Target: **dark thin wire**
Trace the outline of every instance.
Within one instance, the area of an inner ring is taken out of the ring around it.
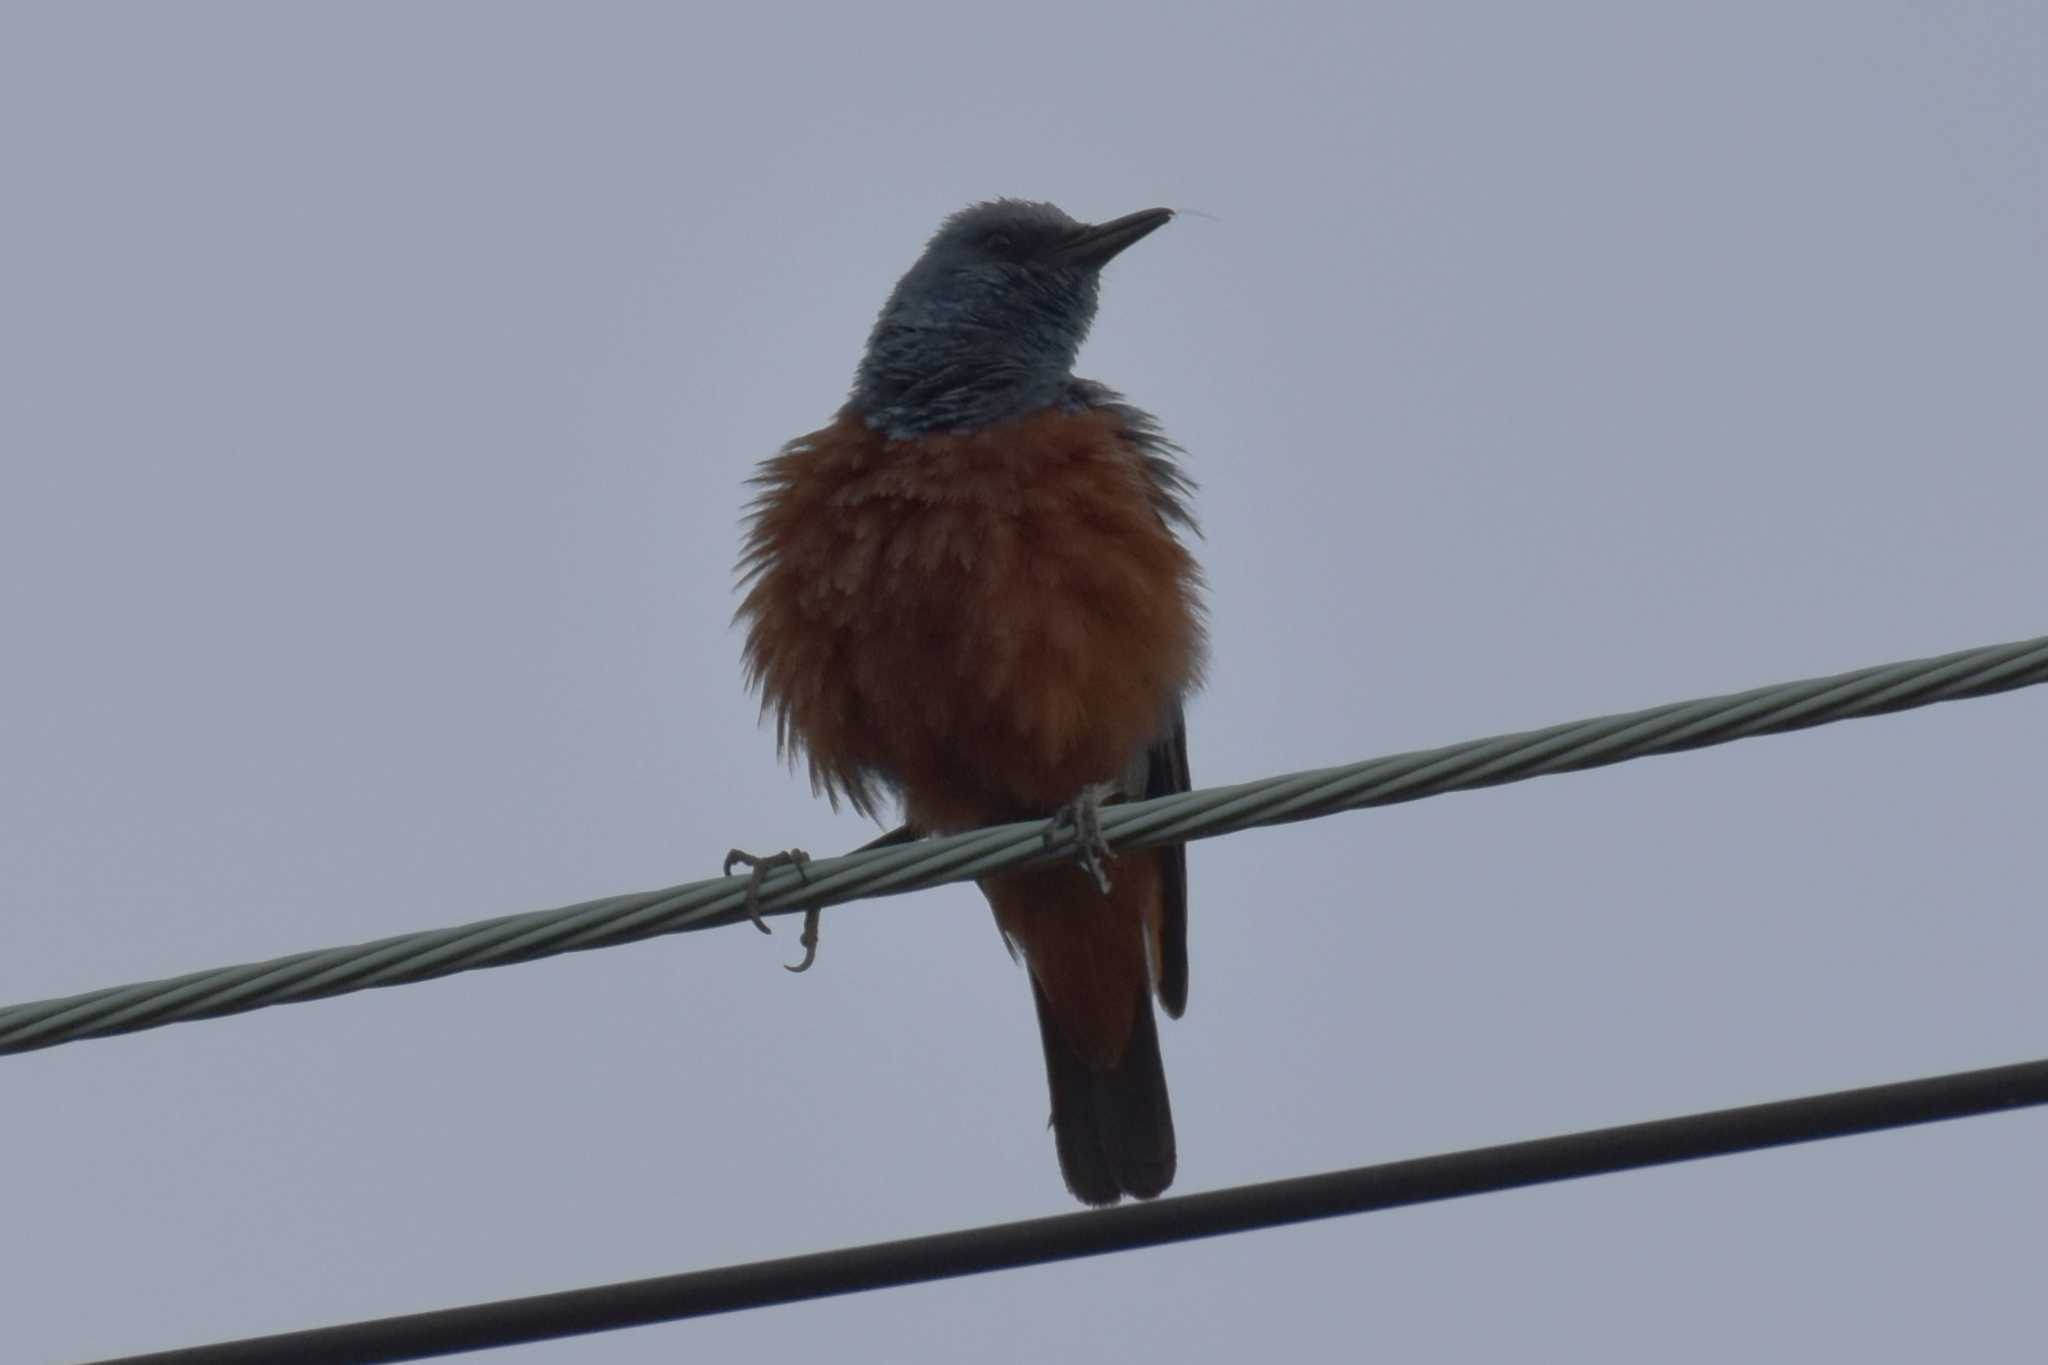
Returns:
[[[99,1365],[334,1365],[413,1360],[987,1272],[1754,1150],[2048,1104],[2048,1059],[1471,1150],[1120,1207],[701,1271],[104,1361]]]

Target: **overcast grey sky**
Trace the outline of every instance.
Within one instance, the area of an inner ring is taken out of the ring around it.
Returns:
[[[1094,219],[1158,204],[1198,208],[1114,263],[1082,369],[1159,415],[1200,482],[1215,661],[1189,723],[1197,783],[1221,782],[2047,632],[2048,12],[2036,5],[908,6],[13,4],[0,9],[0,1002],[16,1002],[708,876],[729,844],[839,851],[871,836],[779,766],[740,681],[731,566],[750,465],[833,413],[879,302],[945,212],[1000,193],[1047,199]],[[818,969],[793,978],[794,931],[725,930],[1,1060],[0,1327],[9,1360],[68,1360],[432,1308],[1064,1211],[1027,988],[970,887],[831,912]],[[2041,821],[2048,696],[2036,691],[1210,842],[1192,850],[1191,1008],[1162,1033],[1181,1137],[1180,1192],[2048,1054]],[[509,1361],[1375,1358],[1406,1361],[2012,1358],[2038,1348],[2048,1116],[2031,1112],[934,1286],[500,1352]]]

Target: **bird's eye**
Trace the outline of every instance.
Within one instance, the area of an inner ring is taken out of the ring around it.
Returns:
[[[1014,247],[1014,241],[1009,234],[999,231],[995,231],[988,234],[984,241],[986,248],[992,252],[1006,255],[1011,253]]]

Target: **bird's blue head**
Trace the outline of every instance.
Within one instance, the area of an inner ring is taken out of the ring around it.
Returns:
[[[940,432],[980,428],[1060,403],[1072,385],[1072,365],[1096,312],[1100,270],[1110,259],[1172,218],[1172,210],[1157,207],[1098,224],[1080,223],[1050,203],[1003,199],[974,205],[947,218],[912,268],[898,282],[875,324],[855,381],[852,401],[870,426],[895,439]]]

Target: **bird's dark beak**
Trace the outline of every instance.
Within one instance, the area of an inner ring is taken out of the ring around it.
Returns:
[[[1174,218],[1174,211],[1164,208],[1153,208],[1130,214],[1104,223],[1084,226],[1051,253],[1060,264],[1099,268],[1125,249]]]

